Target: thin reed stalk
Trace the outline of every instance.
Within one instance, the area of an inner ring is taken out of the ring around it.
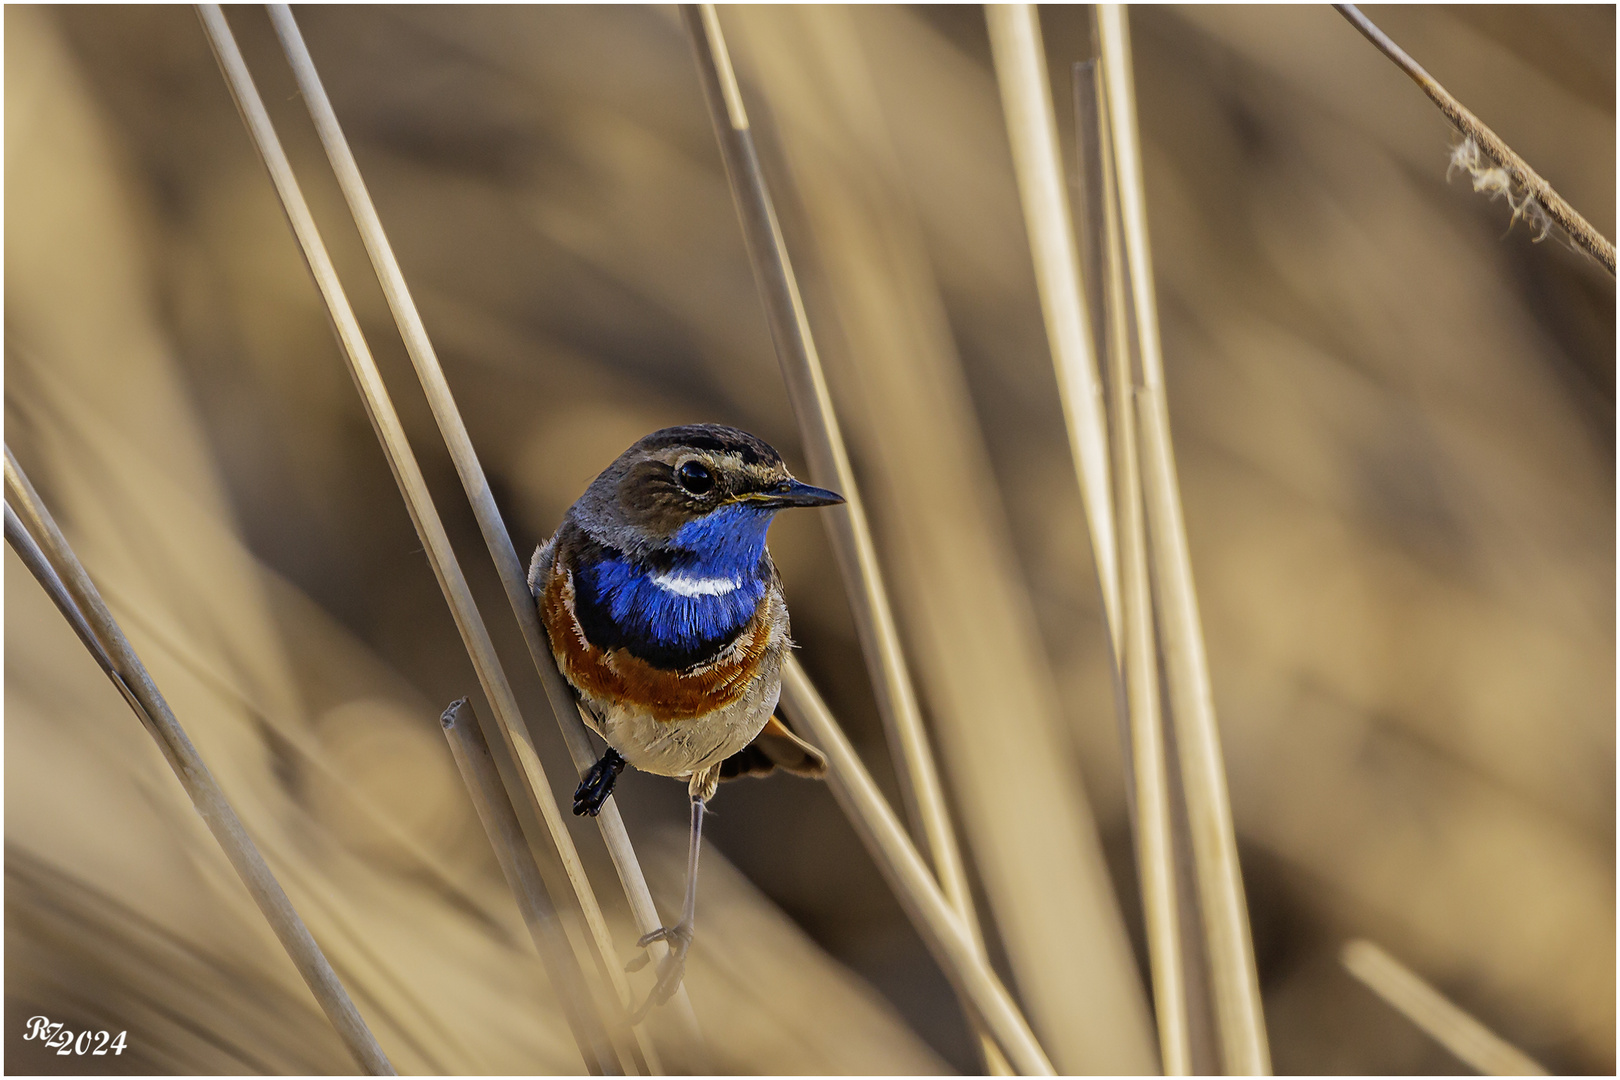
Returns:
[[[1391,1006],[1469,1066],[1484,1075],[1504,1076],[1547,1075],[1547,1069],[1480,1023],[1379,946],[1362,938],[1348,942],[1341,951],[1341,961],[1348,971]]]
[[[1120,625],[1120,583],[1110,486],[1110,459],[1102,393],[1063,169],[1039,23],[1034,4],[988,4],[984,8],[1044,319],[1102,593],[1107,634],[1117,657]]]
[[[983,941],[966,872],[902,647],[867,517],[792,266],[760,164],[751,128],[717,12],[713,4],[684,4],[680,10],[693,47],[703,89],[791,405],[797,421],[813,482],[838,490],[846,502],[824,515],[878,704],[908,820],[945,893],[983,955]],[[996,1073],[1006,1065],[980,1032],[988,1069]]]
[[[952,907],[840,727],[795,658],[790,656],[783,668],[782,706],[791,721],[814,740],[828,756],[830,783],[839,802],[946,976],[996,1040],[1011,1065],[1022,1075],[1051,1075],[1055,1072],[1020,1011],[983,956],[957,912]]]
[[[1099,5],[1098,24],[1124,244],[1141,367],[1136,406],[1154,596],[1176,734],[1224,1068],[1229,1074],[1269,1073],[1270,1063],[1234,830],[1170,438],[1137,125],[1128,30],[1121,5]]]
[[[143,712],[114,668],[109,657],[49,561],[7,501],[4,506],[4,534],[6,540],[42,587],[104,672],[145,723]]]
[[[575,767],[582,777],[598,758],[570,691],[558,673],[520,562],[446,378],[349,145],[289,6],[269,5],[270,17],[347,203],[459,477]],[[595,819],[619,877],[639,932],[650,933],[662,924],[616,803],[610,798]],[[671,1000],[671,1011],[690,1056],[701,1053],[702,1039],[684,984]],[[668,951],[667,942],[653,944],[655,960]],[[649,1066],[658,1069],[656,1053]]]
[[[141,661],[103,601],[96,588],[7,445],[5,449],[6,529],[8,538],[88,646],[92,654],[153,737],[193,803],[349,1052],[369,1075],[395,1075],[395,1071],[325,957]],[[79,613],[75,619],[63,605],[65,601]],[[31,536],[33,545],[20,543],[23,535]]]
[[[1194,1070],[1189,1021],[1189,985],[1183,960],[1177,872],[1172,832],[1176,823],[1170,789],[1171,781],[1159,691],[1159,672],[1150,587],[1135,416],[1136,381],[1130,349],[1130,312],[1112,147],[1101,68],[1094,63],[1077,82],[1077,105],[1093,122],[1083,125],[1095,140],[1081,149],[1093,166],[1084,189],[1091,235],[1101,241],[1102,290],[1115,505],[1121,579],[1120,651],[1127,704],[1129,758],[1134,796],[1136,855],[1163,1068],[1167,1075],[1190,1075]]]
[[[614,999],[626,1010],[630,1007],[629,989],[615,955],[609,930],[523,718],[430,495],[420,469],[285,154],[223,14],[218,5],[198,5],[199,14],[222,71],[258,151],[264,161],[314,280],[325,302],[352,375],[484,691],[537,817],[544,823],[579,902],[594,946],[596,966],[612,987]],[[651,1045],[640,1031],[636,1033],[645,1053]]]
[[[585,1006],[590,993],[563,925],[547,891],[476,718],[469,720],[473,712],[465,697],[446,708],[440,720],[453,757],[558,998],[562,1012],[580,1050],[587,1072],[597,1075],[617,1072],[612,1050],[595,1012]]]
[[[847,501],[824,514],[874,686],[908,814],[946,892],[961,911],[972,913],[972,902],[937,769],[929,746],[861,496],[761,165],[718,15],[712,4],[680,6],[691,39],[703,87],[789,397],[798,424],[813,482],[836,489]]]
[[[1333,4],[1335,8],[1360,32],[1414,81],[1463,135],[1470,138],[1526,192],[1535,199],[1576,245],[1599,261],[1612,277],[1616,272],[1616,253],[1614,245],[1604,237],[1520,156],[1411,57],[1352,4]]]

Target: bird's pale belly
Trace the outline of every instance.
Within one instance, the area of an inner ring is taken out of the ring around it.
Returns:
[[[748,689],[729,705],[700,716],[677,719],[660,719],[649,709],[586,693],[587,721],[634,768],[660,775],[685,777],[709,768],[743,749],[757,737],[776,708],[780,692],[781,649],[769,651]]]

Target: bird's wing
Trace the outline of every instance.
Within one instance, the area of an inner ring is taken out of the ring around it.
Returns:
[[[827,768],[826,759],[820,751],[799,737],[777,716],[773,716],[755,739],[747,747],[723,761],[721,768],[721,780],[727,780],[747,776],[764,776],[779,768],[794,775],[817,779],[824,778]]]

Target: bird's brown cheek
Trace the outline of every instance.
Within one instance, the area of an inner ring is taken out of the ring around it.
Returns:
[[[667,476],[667,470],[649,462],[636,469],[619,487],[618,498],[627,520],[633,521],[653,538],[666,539],[692,516],[685,497],[673,490]]]

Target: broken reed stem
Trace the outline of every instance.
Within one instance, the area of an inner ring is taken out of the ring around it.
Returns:
[[[270,17],[346,201],[464,489],[576,770],[583,777],[598,757],[570,692],[557,670],[519,560],[466,427],[357,164],[292,13],[287,5],[269,5]],[[616,803],[610,798],[595,819],[619,877],[638,930],[645,935],[662,925]],[[701,1054],[702,1038],[684,984],[670,1001],[670,1013],[678,1024],[689,1055]],[[644,1039],[641,1046],[651,1070],[662,1071],[653,1045]],[[652,945],[655,961],[668,951],[667,942]]]
[[[1268,1074],[1270,1064],[1240,867],[1171,444],[1149,243],[1128,31],[1120,4],[1098,5],[1098,23],[1124,243],[1142,372],[1136,405],[1155,606],[1162,643],[1186,801],[1224,1068],[1231,1074]]]
[[[1120,584],[1110,490],[1110,463],[1102,394],[1063,170],[1038,17],[1032,4],[987,4],[985,13],[1041,304],[1104,603],[1105,627],[1111,642],[1117,643],[1120,623]]]
[[[6,536],[59,607],[156,742],[180,782],[351,1055],[369,1075],[396,1075],[393,1067],[207,767],[103,601],[97,589],[7,446],[5,450]],[[22,544],[20,533],[31,537],[33,545]],[[77,619],[62,604],[77,610]]]
[[[589,1000],[590,992],[557,911],[552,904],[479,725],[471,709],[465,697],[446,708],[440,720],[453,757],[558,998],[562,1012],[580,1050],[587,1072],[598,1075],[618,1072],[605,1032],[593,1010],[583,1007]]]
[[[1348,971],[1402,1015],[1453,1053],[1458,1059],[1482,1074],[1500,1076],[1547,1075],[1546,1069],[1472,1017],[1380,947],[1367,940],[1359,939],[1348,942],[1341,951],[1341,961]]]
[[[1335,8],[1357,29],[1416,83],[1465,137],[1472,138],[1495,163],[1508,171],[1514,181],[1534,198],[1579,247],[1598,260],[1611,275],[1616,273],[1616,248],[1557,193],[1555,189],[1491,129],[1432,77],[1427,71],[1352,4],[1333,4]]]
[[[692,44],[702,86],[773,341],[814,483],[838,490],[846,504],[831,508],[824,517],[861,643],[908,818],[942,888],[982,954],[983,941],[966,872],[906,661],[862,500],[758,154],[715,5],[684,4],[679,8]],[[995,1073],[1004,1065],[981,1034],[988,1069]]]
[[[627,1011],[632,1002],[603,916],[533,742],[434,505],[417,462],[285,154],[219,5],[198,5],[199,14],[222,71],[251,136],[267,168],[313,278],[325,302],[350,371],[467,650],[538,818],[545,824],[582,909],[595,948],[597,968],[613,988],[615,1000]]]
[[[1053,1075],[1053,1068],[1021,1013],[974,942],[959,914],[952,908],[919,853],[795,657],[789,656],[783,668],[782,707],[793,724],[817,743],[829,759],[829,782],[837,799],[939,965],[970,1009],[995,1039],[1011,1065],[1022,1075]]]
[[[1105,93],[1100,66],[1090,65],[1083,82],[1077,85],[1077,105],[1096,121],[1088,127],[1096,141],[1081,148],[1095,167],[1088,175],[1099,181],[1084,188],[1092,234],[1101,241],[1105,340],[1109,369],[1108,400],[1113,446],[1112,460],[1121,580],[1120,651],[1127,704],[1129,760],[1134,794],[1136,857],[1163,1069],[1167,1076],[1193,1073],[1186,973],[1183,960],[1168,759],[1159,692],[1159,675],[1148,568],[1145,526],[1135,420],[1135,379],[1129,346],[1130,312]]]

